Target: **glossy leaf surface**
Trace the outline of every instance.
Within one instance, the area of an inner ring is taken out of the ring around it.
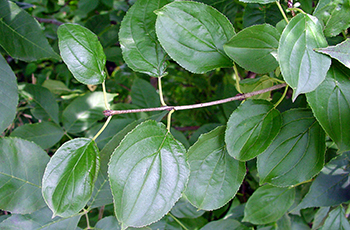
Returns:
[[[327,133],[337,145],[340,151],[345,151],[350,150],[350,133],[348,127],[350,127],[350,97],[349,93],[350,87],[350,83],[349,79],[350,75],[350,70],[346,68],[341,68],[333,65],[328,72],[326,78],[318,88],[313,92],[307,94],[307,98],[315,116]]]
[[[14,214],[16,213],[25,214],[30,213],[45,206],[45,203],[42,197],[40,187],[41,189],[41,180],[45,167],[49,160],[49,156],[40,147],[33,143],[19,138],[1,138],[0,141],[0,190],[0,208],[3,210],[9,211]]]
[[[346,217],[346,214],[344,208],[340,205],[329,213],[329,215],[325,221],[325,222],[322,229],[326,230],[327,229],[333,229],[346,230],[350,230],[350,225],[349,221]]]
[[[4,58],[0,54],[0,70],[1,74],[0,83],[0,99],[1,97],[0,104],[0,133],[2,133],[12,122],[15,117],[16,113],[16,109],[18,102],[18,94],[16,77],[12,70]]]
[[[169,0],[138,0],[128,11],[122,22],[119,34],[121,47],[123,51],[123,56],[125,61],[130,68],[136,71],[159,77],[165,74],[165,70],[167,66],[166,61],[166,54],[159,42],[156,36],[155,29],[156,16],[153,12],[172,1]]]
[[[232,25],[227,18],[215,9],[202,3],[186,1],[176,1],[168,4],[155,12],[158,16],[156,22],[156,30],[157,36],[161,44],[168,54],[173,59],[183,67],[188,70],[195,73],[203,73],[221,67],[228,67],[232,66],[231,59],[224,53],[223,46],[235,33]]]
[[[236,109],[231,115],[228,121],[225,136],[225,141],[227,146],[227,150],[230,155],[236,159],[242,161],[247,161],[261,154],[271,143],[279,132],[282,124],[282,119],[280,114],[270,102],[262,100],[248,100]]]
[[[188,161],[190,165],[191,171],[188,184],[185,193],[188,200],[199,209],[208,210],[218,209],[224,205],[234,197],[242,182],[246,171],[245,164],[232,158],[227,152],[224,140],[225,126],[221,126],[208,133],[201,135],[197,142],[188,150]]]
[[[339,61],[348,68],[350,68],[350,40],[349,38],[347,39],[341,43],[340,43],[335,46],[328,46],[330,47],[316,49],[317,52],[323,53],[328,55],[333,58],[337,59]]]
[[[290,208],[294,201],[295,193],[294,188],[284,188],[274,187],[270,185],[265,185],[258,188],[249,199],[244,210],[244,217],[243,221],[248,222],[255,224],[267,224],[276,221],[282,217],[286,211]]]
[[[276,28],[268,24],[261,25],[257,25],[246,28],[241,31],[232,37],[229,42],[224,45],[224,49],[227,55],[238,64],[247,70],[257,73],[267,73],[272,71],[278,67],[278,63],[276,59],[277,53],[278,43],[280,35]]]
[[[53,212],[53,216],[67,217],[77,213],[84,207],[90,198],[93,190],[95,179],[96,181],[100,163],[98,148],[93,140],[85,138],[76,138],[65,143],[58,149],[51,159],[46,168],[42,181],[42,194],[47,204]]]
[[[305,14],[299,14],[293,18],[284,30],[280,39],[278,51],[278,58],[282,74],[284,79],[293,90],[293,102],[299,94],[310,92],[316,89],[319,84],[324,80],[331,63],[331,59],[327,56],[316,52],[312,49],[327,47],[327,42],[323,34],[322,25],[320,21],[316,17]]]
[[[295,185],[310,179],[318,173],[323,168],[325,151],[325,134],[321,127],[313,116],[310,110],[302,109],[288,110],[282,114],[283,122],[280,132],[267,149],[263,153],[258,156],[257,167],[261,185],[266,182],[277,186],[288,186]]]
[[[180,197],[184,189],[188,179],[189,173],[189,168],[185,160],[186,149],[177,141],[167,131],[162,123],[158,123],[154,121],[146,121],[138,126],[126,136],[120,144],[115,150],[111,158],[108,171],[114,202],[114,207],[115,213],[123,228],[130,226],[139,227],[147,225],[160,219],[169,211]]]
[[[106,76],[104,70],[106,61],[106,57],[103,51],[103,48],[100,43],[96,35],[86,28],[76,24],[67,24],[69,23],[60,26],[57,32],[59,40],[59,47],[61,55],[63,60],[70,70],[75,78],[80,82],[87,85],[92,85],[101,84],[104,80]]]
[[[0,44],[7,53],[13,57],[27,62],[50,58],[60,59],[59,55],[55,53],[49,44],[44,34],[37,21],[24,10],[11,1],[1,0],[0,3],[0,29],[1,33],[0,40]]]

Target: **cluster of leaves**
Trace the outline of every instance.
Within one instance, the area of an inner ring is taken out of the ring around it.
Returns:
[[[0,63],[1,77],[0,128],[3,133],[0,143],[0,208],[5,215],[0,215],[0,228],[61,229],[93,228],[100,229],[131,229],[135,227],[146,229],[309,229],[350,229],[348,218],[350,146],[350,41],[347,34],[350,23],[350,2],[343,0],[298,1],[287,17],[285,13],[289,3],[270,0],[176,1],[162,0],[112,1],[35,1],[15,2],[0,0],[0,38],[1,52]],[[193,110],[173,112],[177,105],[200,103],[254,92],[265,88],[264,93],[249,98],[242,102],[234,102]],[[127,114],[119,114],[105,118],[103,112],[161,107],[170,109]],[[269,88],[277,84],[288,87],[272,94]],[[168,114],[167,127],[160,121]],[[36,20],[45,23],[42,28]],[[158,92],[154,87],[158,82]],[[165,102],[176,106],[166,106]]]

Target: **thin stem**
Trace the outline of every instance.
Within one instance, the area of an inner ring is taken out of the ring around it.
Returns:
[[[162,106],[166,106],[166,103],[164,101],[162,88],[161,79],[163,77],[158,77],[158,85],[159,93],[161,104]]]
[[[233,67],[235,75],[236,87],[237,91],[241,94],[244,92],[241,91],[240,84],[240,79],[238,71],[235,63],[233,63]]]
[[[84,209],[84,211],[87,223],[87,228],[85,229],[91,229],[89,221],[88,211]]]
[[[283,95],[281,97],[274,106],[274,108],[278,108],[276,107],[282,102],[286,95],[288,90],[288,84],[285,88]]]
[[[104,101],[106,109],[109,110],[110,109],[107,99],[106,89],[105,85],[105,81],[103,81],[102,86],[104,98]]]
[[[302,9],[298,8],[289,8],[290,11],[299,11],[301,13],[306,14]]]
[[[112,116],[108,117],[106,121],[102,127],[98,132],[92,139],[92,140],[96,140],[96,139],[104,130],[106,128],[112,117],[110,117]]]
[[[176,221],[183,229],[188,230],[190,230],[185,226],[183,225],[181,221],[180,221],[173,215],[169,212],[168,215]]]
[[[285,87],[287,83],[283,83],[283,84],[276,85],[268,88],[248,93],[244,94],[239,94],[236,96],[228,98],[210,102],[195,104],[191,105],[175,106],[167,106],[152,108],[139,109],[123,110],[106,110],[103,112],[105,116],[111,116],[119,114],[134,113],[146,112],[159,111],[163,111],[165,110],[169,111],[173,110],[177,111],[178,110],[183,110],[200,108],[212,106],[221,104],[226,103],[237,100],[244,100],[250,97],[268,92]]]
[[[171,117],[172,115],[175,111],[173,108],[169,113],[167,117],[167,128],[168,132],[170,132],[171,124]]]
[[[279,4],[279,0],[277,0],[276,3],[283,17],[288,24],[289,22],[289,21],[280,3]]]

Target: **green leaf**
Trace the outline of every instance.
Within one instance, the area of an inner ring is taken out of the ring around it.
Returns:
[[[213,221],[212,221],[207,224],[202,228],[199,230],[214,230],[212,229],[219,230],[225,230],[229,229],[240,230],[248,230],[249,228],[242,224],[238,221],[233,219],[219,219],[221,220]]]
[[[188,150],[188,161],[190,165],[191,171],[185,195],[190,202],[199,209],[208,210],[218,209],[223,206],[234,197],[244,178],[246,171],[245,164],[236,160],[228,155],[224,141],[225,127],[221,126],[208,133],[201,135],[197,142]]]
[[[59,120],[58,116],[59,110],[58,105],[54,97],[50,91],[46,88],[39,85],[29,84],[27,84],[24,88],[22,93],[25,98],[30,101],[34,102],[35,106],[31,110],[31,112],[37,119],[47,121],[53,121],[57,124],[59,124]]]
[[[56,80],[47,79],[43,82],[42,86],[48,89],[54,94],[60,95],[63,94],[67,94],[72,92],[72,90],[67,87],[62,81]]]
[[[325,221],[322,230],[334,229],[343,230],[350,230],[350,224],[348,220],[345,215],[346,215],[345,212],[344,208],[340,205],[329,213],[329,215]]]
[[[308,180],[317,174],[323,168],[325,151],[325,134],[324,132],[309,110],[305,109],[297,109],[287,111],[282,114],[283,123],[280,132],[267,149],[257,157],[257,167],[260,180],[260,185],[267,182],[277,186],[292,186]]]
[[[103,51],[103,49],[96,35],[86,28],[76,24],[67,24],[60,25],[57,32],[59,40],[59,47],[62,58],[65,63],[75,78],[80,82],[84,84],[91,85],[101,84],[105,79],[106,75],[104,70],[106,61],[106,57]]]
[[[83,96],[77,98],[68,105],[62,114],[62,118],[63,124],[67,132],[72,133],[78,133],[86,130],[89,128],[99,120],[104,118],[103,111],[105,110],[103,92],[94,92],[92,93],[88,93]],[[111,94],[107,93],[107,101],[111,102],[116,94]]]
[[[320,207],[317,211],[314,218],[312,225],[312,229],[320,229],[320,227],[322,227],[324,223],[325,218],[326,218],[328,213],[330,209],[330,207]]]
[[[117,219],[113,216],[107,216],[109,217],[105,217],[97,222],[95,226],[96,229],[107,230],[113,229],[116,230],[121,230],[121,226],[119,224]]]
[[[334,66],[328,71],[326,78],[316,90],[307,94],[307,99],[311,108],[315,116],[323,128],[336,144],[341,152],[350,150],[350,135],[348,127],[350,127],[350,96],[348,93],[350,89],[350,83],[349,79],[350,75],[350,70],[345,68],[344,69]]]
[[[347,0],[335,0],[331,1],[324,1],[322,2],[327,2],[327,4],[324,3],[319,7],[315,11],[314,15],[322,21],[324,22],[324,30],[325,36],[330,37],[336,36],[337,35],[348,28],[350,25],[350,2]]]
[[[339,61],[348,68],[350,68],[350,40],[349,38],[344,41],[340,43],[335,46],[331,46],[324,48],[322,48],[314,49],[318,52],[326,54],[338,60]]]
[[[52,122],[43,122],[39,123],[31,124],[26,124],[18,127],[11,133],[11,137],[19,137],[27,140],[32,141],[39,145],[41,148],[46,149],[51,147],[57,143],[61,139],[64,134],[64,132],[62,128],[56,124]]]
[[[228,56],[242,67],[247,70],[257,73],[267,73],[272,71],[278,67],[278,63],[276,59],[277,53],[278,43],[280,35],[276,28],[268,24],[264,24],[262,25],[258,25],[252,26],[242,30],[231,38],[224,46],[225,51]]]
[[[45,167],[49,160],[49,156],[37,145],[28,141],[18,138],[2,138],[0,141],[0,189],[0,209],[8,211],[14,214],[16,213],[25,214],[30,213],[45,206],[45,203],[42,197],[40,187],[41,189],[41,180]]]
[[[60,147],[52,157],[46,168],[42,181],[42,194],[47,204],[53,212],[53,217],[55,216],[68,217],[79,212],[84,207],[91,197],[95,181],[98,173],[100,162],[98,148],[93,140],[85,138],[76,138],[65,143]]]
[[[283,20],[283,17],[277,5],[275,4],[263,5],[254,3],[252,4],[248,3],[245,8],[243,14],[243,27],[245,28],[258,24],[262,24],[266,23],[275,26],[279,21]]]
[[[158,107],[161,105],[159,96],[154,87],[148,82],[140,78],[135,78],[131,89],[131,93],[132,103],[143,108],[147,108]]]
[[[231,115],[227,123],[227,127],[225,135],[225,141],[227,146],[227,150],[230,155],[236,159],[242,161],[247,161],[261,154],[272,142],[279,132],[282,124],[282,119],[280,114],[269,101],[262,100],[248,100],[236,109]]]
[[[293,95],[293,102],[299,94],[310,92],[316,89],[319,85],[324,80],[331,63],[331,59],[327,56],[322,54],[317,53],[312,49],[327,47],[327,42],[323,34],[321,22],[315,17],[305,14],[297,14],[289,23],[282,33],[279,44],[278,53],[278,58],[282,74],[285,80],[291,87],[294,90]]]
[[[4,0],[0,0],[0,29],[1,33],[0,40],[0,44],[7,53],[14,58],[29,62],[49,58],[60,59],[59,55],[53,51],[37,21],[25,11],[18,7],[15,2]]]
[[[125,61],[130,68],[136,71],[148,74],[152,76],[160,77],[164,75],[167,66],[166,59],[166,54],[156,37],[155,28],[156,16],[153,12],[170,2],[170,0],[138,0],[128,11],[122,22],[119,34],[121,47],[123,51],[123,56]]]
[[[132,132],[128,133],[120,144],[115,150],[111,158],[108,171],[114,202],[114,210],[117,217],[121,223],[123,229],[129,226],[139,227],[147,225],[158,220],[168,212],[179,198],[186,185],[189,174],[189,169],[185,159],[186,150],[182,145],[171,136],[162,123],[157,123],[154,121],[147,121],[137,126]]]
[[[350,171],[349,167],[350,161],[350,152],[346,152],[331,161],[324,167],[320,173],[313,182],[311,186],[309,191],[303,199],[301,203],[296,207],[297,210],[306,208],[311,207],[317,207],[334,206],[350,200],[349,175]]]
[[[267,224],[276,221],[282,217],[292,205],[294,201],[295,193],[295,188],[284,188],[274,187],[270,185],[265,185],[258,188],[248,200],[244,212],[244,217],[243,221],[248,222],[255,224]]]
[[[277,2],[274,0],[239,0],[240,2],[251,3],[266,4]]]
[[[0,83],[0,99],[1,97],[0,104],[0,133],[2,133],[12,122],[15,117],[16,113],[16,109],[18,102],[18,94],[16,77],[10,67],[5,60],[1,54],[0,57],[0,70],[1,74]]]
[[[222,46],[235,34],[233,26],[227,18],[215,9],[202,3],[186,1],[175,1],[156,11],[157,16],[156,25],[156,30],[157,36],[162,46],[170,56],[173,59],[183,67],[188,70],[195,73],[204,73],[220,67],[229,67],[233,65],[230,59],[225,53]]]
[[[273,86],[275,81],[273,78],[266,76],[268,75],[262,75],[264,76],[253,78],[247,78],[240,81],[240,87],[243,93],[248,93],[268,88]],[[271,92],[267,92],[262,94],[261,94],[250,97],[249,99],[260,99],[271,100]]]
[[[171,210],[171,214],[178,218],[196,218],[201,216],[206,212],[203,210],[199,210],[190,203],[187,199],[183,198],[181,198],[175,205]]]

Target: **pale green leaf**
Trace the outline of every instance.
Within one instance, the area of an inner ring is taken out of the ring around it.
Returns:
[[[0,209],[8,211],[14,214],[16,213],[25,214],[35,211],[45,206],[45,203],[41,194],[41,179],[46,165],[50,159],[46,152],[41,149],[40,147],[33,143],[19,138],[2,138],[0,141],[0,198]]]
[[[47,79],[43,82],[42,86],[48,89],[54,94],[58,94],[58,95],[71,93],[73,91],[67,87],[62,81],[56,80]]]
[[[185,160],[186,149],[179,142],[175,140],[165,128],[163,124],[152,121],[147,121],[137,126],[132,132],[128,133],[120,144],[115,150],[111,158],[108,171],[114,203],[114,210],[117,217],[121,223],[123,229],[129,226],[139,227],[147,225],[160,219],[169,211],[180,197],[184,189],[188,179],[189,173],[189,168]]]
[[[247,78],[240,81],[240,87],[242,92],[244,93],[248,93],[260,90],[265,89],[274,85],[275,79],[272,78],[267,76],[268,75],[262,75],[264,76],[253,78]],[[271,100],[271,92],[268,92],[250,97],[247,99],[260,99]]]
[[[76,24],[67,24],[60,25],[57,32],[59,40],[59,47],[62,58],[65,63],[75,78],[80,82],[84,84],[91,85],[101,84],[105,80],[106,74],[104,70],[106,61],[106,57],[103,51],[103,48],[100,43],[96,35],[86,28]]]
[[[284,30],[279,41],[278,55],[278,59],[283,77],[288,84],[294,90],[293,95],[293,102],[299,94],[310,92],[317,88],[325,78],[331,63],[331,59],[327,56],[316,52],[313,49],[327,47],[327,42],[323,34],[322,24],[316,17],[305,14],[299,14],[292,19]]]
[[[329,213],[329,215],[325,221],[322,230],[328,230],[332,229],[343,230],[350,230],[350,225],[349,221],[346,217],[345,211],[344,208],[340,205]]]
[[[157,36],[161,44],[168,54],[173,59],[183,67],[188,70],[195,73],[203,73],[221,67],[228,67],[232,66],[231,60],[225,53],[222,46],[235,34],[233,26],[225,16],[210,6],[201,3],[189,1],[175,1],[156,11],[157,16],[156,25],[156,30]]]
[[[239,0],[240,2],[251,3],[266,4],[273,3],[277,1],[275,0]]]
[[[99,170],[100,162],[98,148],[93,140],[85,138],[76,138],[65,143],[55,152],[47,166],[42,181],[42,193],[46,203],[53,212],[53,217],[55,216],[68,217],[79,212],[87,203],[91,197],[95,181]]]
[[[324,48],[322,48],[314,49],[318,52],[326,54],[333,58],[337,59],[339,61],[348,68],[350,68],[350,40],[349,38],[344,41],[340,43],[335,46],[331,46]]]

